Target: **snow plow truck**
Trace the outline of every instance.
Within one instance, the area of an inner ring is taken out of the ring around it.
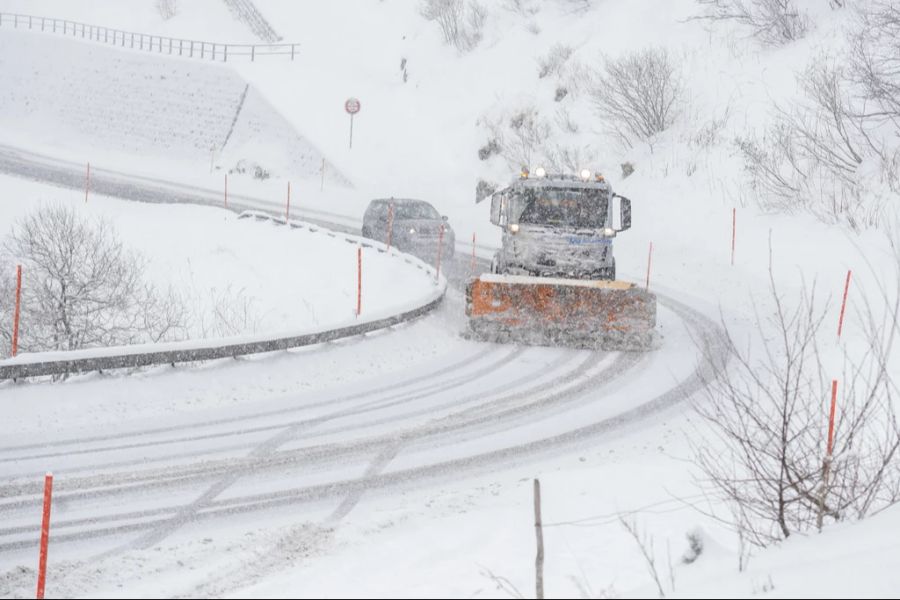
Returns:
[[[466,291],[469,336],[478,340],[610,350],[646,350],[651,346],[656,321],[656,296],[633,283],[617,280],[613,241],[617,234],[631,227],[631,201],[614,193],[603,176],[586,170],[577,175],[551,175],[538,168],[534,174],[524,169],[509,186],[491,194],[491,222],[502,229],[502,244],[492,261],[490,272],[469,280]]]

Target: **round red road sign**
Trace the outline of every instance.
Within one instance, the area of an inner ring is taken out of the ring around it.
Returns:
[[[352,115],[357,113],[360,111],[361,105],[360,101],[356,98],[350,97],[345,103],[345,108],[346,112]]]

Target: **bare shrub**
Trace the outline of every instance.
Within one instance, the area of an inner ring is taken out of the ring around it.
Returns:
[[[792,130],[785,123],[777,123],[760,136],[752,136],[736,139],[735,143],[741,155],[752,186],[758,192],[764,207],[788,211],[803,207],[810,197],[804,193],[806,190],[807,174],[795,147]]]
[[[803,38],[809,29],[809,18],[798,10],[794,0],[696,0],[706,8],[705,13],[697,18],[712,21],[734,21],[749,29],[754,37],[767,44],[782,45]]]
[[[639,548],[648,572],[656,586],[659,598],[666,598],[666,592],[663,585],[659,567],[657,565],[657,557],[654,548],[654,538],[641,531],[634,520],[630,521],[620,516],[619,521],[623,527],[631,536]],[[669,552],[669,578],[670,592],[674,592],[674,571],[671,562],[671,556]]]
[[[635,141],[652,142],[653,138],[670,127],[678,117],[683,90],[681,79],[671,58],[665,49],[646,49],[625,55],[616,59],[606,59],[603,72],[598,74],[591,92],[592,100],[597,113],[611,132],[616,135],[630,148]]]
[[[16,223],[3,245],[5,265],[22,264],[24,274],[19,348],[26,352],[64,350],[168,340],[183,332],[185,310],[173,293],[162,294],[144,280],[145,261],[139,255],[124,248],[109,223],[103,220],[89,221],[72,209],[59,206],[48,206],[30,213]],[[7,340],[11,338],[12,297],[4,291],[0,304],[4,313],[0,334]]]
[[[538,2],[535,0],[504,0],[504,7],[505,9],[518,14],[524,17],[531,17],[538,13],[540,9]]]
[[[818,60],[800,76],[800,83],[810,104],[795,112],[779,108],[783,120],[792,128],[801,151],[813,161],[827,169],[831,174],[849,183],[855,180],[854,176],[863,159],[860,139],[864,131],[859,120],[854,116],[844,83],[846,79],[842,69],[825,58]]]
[[[478,151],[478,158],[483,161],[488,159],[492,156],[501,152],[500,142],[496,139],[492,138],[487,141]]]
[[[516,110],[512,115],[502,119],[484,120],[491,138],[499,148],[499,154],[504,159],[511,170],[517,170],[524,166],[534,165],[542,156],[552,130],[551,124],[541,117],[536,107],[530,106]]]
[[[158,13],[159,13],[163,20],[168,20],[176,16],[178,8],[177,5],[177,0],[156,0],[155,5]]]
[[[557,43],[548,51],[547,55],[538,59],[538,77],[542,79],[551,75],[560,76],[566,63],[572,55],[573,51],[572,47],[561,43]]]
[[[555,123],[560,131],[566,134],[577,134],[581,128],[577,121],[568,110],[562,107],[557,109],[555,115]]]
[[[707,484],[731,506],[733,523],[742,538],[760,547],[816,527],[819,517],[829,522],[864,518],[900,501],[900,425],[895,414],[896,388],[887,367],[900,317],[900,288],[884,297],[888,310],[885,318],[877,318],[873,309],[864,310],[868,348],[860,357],[844,356],[845,364],[838,400],[834,450],[825,468],[831,378],[825,374],[820,353],[820,331],[827,307],[818,300],[814,287],[803,290],[797,303],[791,307],[778,291],[770,265],[769,291],[774,308],[771,314],[756,316],[761,348],[757,353],[741,346],[729,331],[724,347],[705,348],[706,359],[715,375],[706,381],[705,394],[695,407],[709,426],[710,436],[694,445],[696,460]]]
[[[870,118],[878,122],[888,121],[892,123],[897,134],[900,134],[900,4],[889,0],[874,0],[871,4],[859,12],[859,21],[858,30],[853,40],[852,66],[850,70],[855,81],[860,85],[866,98],[874,103],[875,107],[862,111]]]
[[[229,284],[220,289],[214,288],[209,290],[206,298],[199,292],[195,290],[190,326],[193,335],[204,339],[218,338],[257,333],[260,329],[262,320],[256,305],[256,299],[248,293],[245,288],[237,288]]]
[[[682,556],[681,561],[684,564],[692,564],[702,555],[705,545],[703,531],[696,529],[687,533],[686,536],[688,543],[688,548]]]
[[[452,45],[462,52],[471,51],[482,39],[484,25],[487,17],[487,8],[475,0],[471,0],[467,3],[463,0],[422,0],[420,7],[420,14],[426,19],[437,23],[441,31],[445,43]]]
[[[774,123],[762,137],[740,138],[737,143],[754,188],[761,192],[763,204],[781,210],[791,210],[802,206],[824,220],[845,222],[855,229],[880,225],[882,220],[882,206],[865,193],[865,183],[860,174],[859,169],[867,160],[880,166],[883,180],[893,183],[898,150],[895,143],[878,131],[878,123],[856,100],[854,87],[845,69],[828,57],[819,57],[797,78],[805,99],[787,108],[776,106]]]

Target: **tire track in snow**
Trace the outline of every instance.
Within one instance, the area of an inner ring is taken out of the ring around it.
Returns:
[[[397,488],[443,478],[451,474],[455,480],[463,474],[472,475],[510,464],[520,464],[524,458],[533,458],[571,450],[596,441],[599,436],[610,434],[674,407],[700,389],[710,374],[707,365],[701,363],[684,379],[672,388],[625,412],[559,434],[470,455],[399,470],[258,494],[251,494],[213,501],[193,515],[194,522],[269,509],[370,493],[385,493]],[[114,536],[154,529],[166,523],[182,507],[176,506],[82,519],[68,523],[55,523],[54,543],[63,543],[108,536]],[[717,324],[689,307],[666,297],[662,302],[680,316],[689,327],[695,339],[714,348],[722,344],[722,332]],[[34,547],[36,539],[0,542],[0,551]],[[108,525],[70,533],[58,531],[73,526],[94,526],[123,520],[133,521],[115,525]],[[580,387],[580,393],[593,391],[589,382]],[[16,532],[6,529],[0,535],[7,536]],[[635,357],[633,365],[639,363],[641,357]],[[404,441],[422,442],[427,440],[417,439]]]

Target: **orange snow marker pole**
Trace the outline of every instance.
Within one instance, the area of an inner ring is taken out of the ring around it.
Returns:
[[[829,461],[833,451],[833,444],[835,420],[837,390],[838,384],[837,380],[832,380],[832,390],[830,411],[828,436],[827,443],[827,456]]]
[[[838,331],[837,333],[839,339],[841,337],[846,305],[848,296],[849,287],[851,279],[852,270],[848,270],[846,278],[845,285],[839,319]]]
[[[53,474],[48,472],[45,477],[45,481],[43,503],[43,511],[41,532],[39,566],[36,598],[43,599],[45,590],[47,558],[49,537],[50,516]]]
[[[393,202],[389,204],[388,217],[387,245],[387,249],[390,250],[392,242],[393,225],[394,215],[394,204]]]
[[[645,289],[649,289],[650,276],[652,259],[652,255],[653,245],[651,240],[649,247],[648,262]]]
[[[470,272],[474,274],[476,267],[476,234],[477,233],[473,232],[472,241],[472,256],[471,261]]]
[[[358,249],[357,257],[358,259],[357,296],[357,310],[356,308],[357,317],[359,317],[361,313],[361,296],[362,274],[362,250],[361,245]]]
[[[11,353],[14,358],[17,354],[18,340],[19,330],[20,310],[21,288],[22,284],[22,269],[21,265],[17,265],[17,278],[15,298],[14,320],[12,342],[12,351]]]
[[[830,468],[833,458],[833,446],[835,419],[837,388],[838,384],[837,380],[832,380],[832,386],[831,403],[829,419],[829,426],[827,442],[826,455],[823,462],[822,475],[822,484],[819,495],[819,504],[817,518],[817,529],[821,532],[824,520],[825,506],[825,501],[828,490],[828,483],[830,472]]]
[[[287,184],[287,190],[286,213],[286,224],[289,224],[290,216],[290,200],[291,186],[290,181]]]
[[[440,275],[443,241],[445,228],[443,224],[441,224],[439,234],[438,247],[437,251],[436,272],[436,280],[439,281]]]
[[[86,172],[85,195],[85,202],[87,204],[90,185],[90,164],[88,161],[87,166]]]

